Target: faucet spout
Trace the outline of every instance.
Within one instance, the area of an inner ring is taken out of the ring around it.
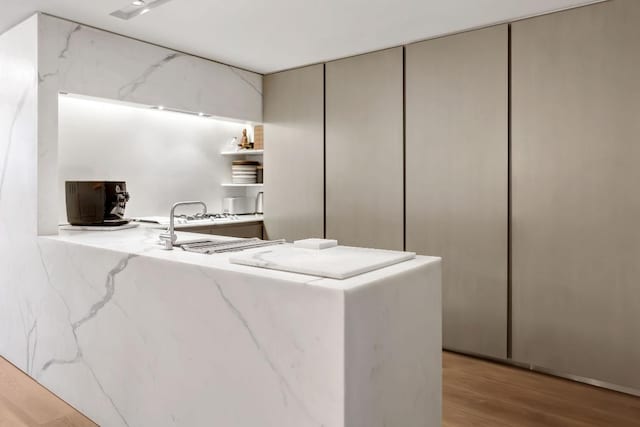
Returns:
[[[160,235],[159,238],[165,250],[172,250],[174,245],[177,240],[177,237],[175,233],[175,212],[176,208],[180,206],[195,205],[201,205],[203,208],[203,214],[207,214],[207,205],[202,201],[181,201],[183,202],[178,202],[173,205],[170,211],[169,229]]]

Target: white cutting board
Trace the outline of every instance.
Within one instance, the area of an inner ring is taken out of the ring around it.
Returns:
[[[249,250],[230,257],[231,263],[304,274],[335,279],[344,279],[415,258],[416,253],[340,246],[320,250],[295,247],[290,245],[282,245],[261,249]]]

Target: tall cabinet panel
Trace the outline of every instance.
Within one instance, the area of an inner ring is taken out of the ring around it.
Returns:
[[[332,62],[326,64],[326,216],[327,237],[338,239],[341,244],[399,250],[403,249],[403,56],[402,47],[386,50]]]
[[[503,358],[507,356],[508,290],[508,27],[503,25],[409,45],[406,49],[406,234],[407,250],[443,257],[443,340],[446,348]]]
[[[640,389],[640,193],[640,24],[640,3],[636,0],[614,0],[600,4],[519,22],[512,26],[513,108],[512,112],[513,314],[513,358],[553,370]]]
[[[324,73],[323,64],[306,67],[264,76],[264,81],[265,161],[265,191],[264,212],[265,229],[269,238],[274,239],[284,238],[290,241],[310,237],[323,237],[324,233]]]

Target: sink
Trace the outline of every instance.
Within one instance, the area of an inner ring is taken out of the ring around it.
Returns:
[[[247,249],[263,247],[277,245],[285,243],[285,239],[277,240],[263,240],[256,238],[233,239],[235,240],[223,239],[204,239],[193,241],[193,240],[186,243],[179,243],[175,244],[186,251],[204,254],[208,254],[243,251]]]

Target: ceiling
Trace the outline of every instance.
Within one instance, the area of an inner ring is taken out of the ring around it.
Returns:
[[[458,31],[594,2],[594,0],[224,0],[173,0],[129,21],[123,21],[108,14],[130,4],[132,0],[1,0],[0,33],[26,18],[36,11],[40,11],[193,54],[212,59],[261,73],[267,73],[371,51]]]

